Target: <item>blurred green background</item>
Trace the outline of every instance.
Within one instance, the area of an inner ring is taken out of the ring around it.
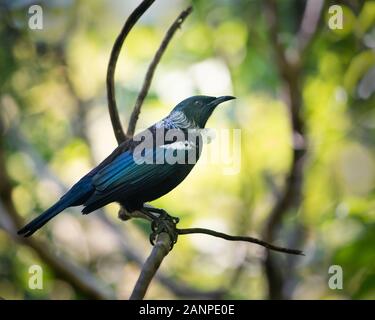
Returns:
[[[80,274],[105,297],[128,299],[140,270],[140,264],[151,249],[148,239],[149,224],[136,220],[122,222],[117,217],[118,205],[108,205],[104,211],[82,216],[78,208],[67,210],[52,221],[33,237],[39,242],[22,242],[14,235],[17,225],[29,220],[50,206],[63,192],[116,147],[107,109],[105,81],[107,64],[113,43],[125,20],[140,1],[76,1],[70,0],[40,1],[43,11],[43,30],[31,30],[28,26],[30,0],[2,0],[0,6],[0,170],[0,296],[5,299],[73,299],[96,298],[92,291],[83,290],[76,279],[50,261],[50,256],[66,263]],[[181,236],[173,250],[164,261],[146,296],[151,299],[200,298],[244,299],[375,299],[375,293],[375,52],[375,1],[348,1],[325,1],[315,35],[301,57],[293,94],[301,98],[299,116],[304,125],[306,148],[300,179],[300,199],[284,210],[269,239],[280,245],[303,249],[307,256],[297,257],[274,253],[270,270],[265,249],[251,244],[230,242],[202,235]],[[237,174],[223,174],[222,163],[211,165],[199,163],[186,180],[172,192],[152,204],[182,218],[179,227],[205,227],[236,235],[250,235],[262,238],[272,209],[282,195],[291,166],[293,150],[288,102],[285,92],[288,80],[280,71],[273,41],[281,42],[287,61],[294,61],[299,27],[303,17],[305,1],[295,0],[274,1],[279,24],[273,30],[262,0],[193,0],[194,11],[174,37],[161,61],[142,111],[137,129],[145,128],[165,116],[176,103],[191,95],[235,95],[238,100],[216,110],[208,124],[211,128],[241,129],[241,168]],[[167,28],[190,1],[157,0],[131,32],[120,55],[116,73],[116,96],[123,124],[127,122],[147,67]],[[342,5],[344,16],[344,29],[331,30],[328,26],[328,7],[333,4]],[[330,265],[340,265],[343,271],[343,290],[331,290],[328,285]],[[43,290],[29,289],[29,267],[36,264],[43,267]]]

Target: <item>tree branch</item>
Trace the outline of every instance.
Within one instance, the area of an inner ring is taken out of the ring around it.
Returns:
[[[187,228],[185,229],[177,229],[179,235],[196,234],[205,234],[224,239],[230,241],[242,241],[257,244],[271,250],[284,253],[296,255],[304,255],[304,253],[300,250],[286,248],[273,245],[265,241],[256,238],[245,236],[234,236],[208,229],[204,228]]]
[[[205,228],[184,228],[182,229],[176,228],[177,235],[200,234],[204,234],[209,235],[220,238],[230,241],[242,241],[257,244],[266,248],[273,251],[281,252],[290,254],[295,255],[300,255],[304,256],[303,251],[299,250],[276,246],[266,241],[261,240],[253,237],[245,236],[236,236],[230,235],[220,232]],[[150,221],[150,217],[138,210],[136,210],[130,213],[126,211],[122,207],[120,219],[124,220],[128,220],[132,218],[139,218],[144,219]],[[172,245],[171,239],[169,239],[169,245]],[[151,205],[147,204],[148,207],[153,208]],[[156,218],[159,216],[155,216]]]
[[[308,47],[312,42],[314,36],[316,35],[319,21],[321,17],[321,13],[324,5],[324,0],[307,0],[301,24],[299,30],[297,34],[298,49],[302,58]]]
[[[107,90],[108,108],[115,136],[118,144],[126,140],[126,136],[122,127],[121,121],[119,115],[115,97],[115,93],[114,76],[117,62],[123,43],[127,36],[138,20],[147,10],[154,2],[156,0],[144,0],[131,14],[125,23],[113,46],[110,57],[107,70],[107,79],[106,77]]]
[[[284,215],[291,209],[299,207],[301,202],[301,193],[303,178],[303,169],[305,156],[307,148],[307,143],[304,129],[305,125],[301,112],[303,106],[301,85],[302,79],[302,66],[304,55],[316,32],[323,5],[323,1],[319,0],[308,0],[305,9],[299,31],[297,33],[297,44],[295,60],[287,59],[283,45],[279,42],[279,24],[276,4],[274,0],[266,0],[265,5],[266,17],[269,27],[269,35],[274,52],[278,69],[283,82],[284,98],[289,111],[293,150],[291,166],[287,175],[283,189],[270,212],[269,217],[265,224],[264,233],[264,239],[267,241],[273,241],[277,229]],[[274,260],[271,255],[267,255],[265,262],[265,268],[268,281],[270,296],[273,299],[277,299],[282,298],[282,288],[283,276],[280,268],[276,265]]]
[[[287,104],[290,116],[290,122],[292,133],[293,157],[291,166],[285,182],[284,188],[278,200],[272,209],[267,222],[264,234],[267,241],[272,240],[274,228],[278,225],[282,215],[294,204],[298,203],[299,199],[302,164],[299,166],[300,161],[305,153],[305,148],[304,125],[303,120],[300,116],[300,111],[302,102],[302,98],[299,83],[299,65],[289,62],[285,57],[284,49],[279,40],[278,33],[279,25],[277,13],[277,7],[274,0],[268,0],[265,2],[266,8],[266,16],[269,27],[269,34],[276,58],[276,62],[281,78],[284,83],[285,95],[284,93],[285,103]]]
[[[191,297],[203,299],[220,299],[225,293],[226,289],[219,289],[211,291],[205,291],[197,289],[187,285],[181,281],[177,281],[177,279],[174,279],[163,272],[158,272],[154,277],[164,286],[177,296],[187,298]],[[119,236],[118,238],[121,242],[120,243],[121,247],[127,258],[131,261],[135,262],[138,266],[143,267],[144,259],[139,253],[130,246],[131,240],[127,235],[124,239],[124,232],[120,230],[118,226],[114,224],[104,215],[100,215],[99,219],[107,225],[113,232]],[[138,218],[143,218],[149,220],[144,216]]]
[[[149,257],[147,259],[142,268],[142,270],[131,295],[129,300],[138,300],[143,299],[151,282],[162,262],[169,252],[172,244],[172,240],[168,234],[163,231],[158,237]],[[304,253],[300,250],[285,248],[273,245],[262,240],[256,238],[244,236],[234,236],[204,228],[190,228],[178,229],[176,228],[178,235],[199,234],[204,234],[209,235],[231,241],[242,241],[257,244],[270,250],[295,255],[304,255]],[[137,211],[133,211],[131,215],[127,215],[127,220],[131,217],[136,217],[148,220],[150,218]]]
[[[132,300],[139,300],[143,299],[149,286],[151,282],[162,262],[169,252],[171,244],[171,239],[167,233],[163,232],[164,233],[159,234],[156,242],[152,249],[151,253],[145,262],[142,268],[141,273],[136,283],[132,293],[129,299]]]
[[[139,93],[133,110],[130,118],[127,132],[127,136],[133,136],[135,131],[136,125],[144,100],[148,93],[152,80],[155,70],[160,60],[168,45],[175,33],[181,26],[184,21],[192,11],[192,7],[191,6],[184,10],[183,10],[170,27],[166,33],[161,43],[150,64],[146,73],[142,87]]]
[[[158,238],[156,243],[149,257],[146,261],[142,268],[141,274],[137,281],[130,299],[135,300],[143,299],[151,282],[152,279],[155,275],[162,261],[168,253],[172,245],[172,241],[168,234],[164,233],[161,233]],[[176,228],[178,235],[197,234],[205,234],[231,241],[242,241],[257,244],[270,250],[295,255],[300,255],[304,256],[304,253],[300,250],[292,249],[276,246],[265,241],[256,238],[245,236],[234,236],[204,228],[188,228],[180,229]],[[134,211],[130,213],[123,210],[122,213],[125,217],[125,221],[131,218],[140,218],[150,220],[150,218],[139,211]],[[221,293],[220,289],[217,293]],[[224,294],[223,290],[222,294]]]

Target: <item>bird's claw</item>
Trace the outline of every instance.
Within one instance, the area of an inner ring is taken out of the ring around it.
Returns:
[[[171,242],[170,250],[172,249],[174,245],[177,241],[178,235],[176,226],[179,221],[179,217],[173,217],[168,214],[163,210],[159,215],[159,217],[154,219],[151,224],[152,233],[150,235],[150,241],[152,245],[155,245],[155,242],[157,237],[160,233],[165,232],[170,236]]]

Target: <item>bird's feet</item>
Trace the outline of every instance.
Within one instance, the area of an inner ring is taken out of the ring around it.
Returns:
[[[156,208],[147,208],[147,210],[158,214],[158,217],[154,216],[152,220],[151,226],[152,232],[150,235],[150,241],[153,246],[157,237],[160,233],[165,232],[168,234],[171,240],[171,244],[170,251],[176,242],[177,242],[178,234],[176,226],[180,219],[177,217],[170,216],[165,210]]]

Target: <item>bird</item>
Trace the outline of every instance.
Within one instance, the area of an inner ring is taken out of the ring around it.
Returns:
[[[29,237],[53,218],[64,210],[70,207],[83,206],[82,213],[88,214],[112,202],[117,202],[129,212],[140,210],[147,213],[149,209],[145,204],[167,194],[183,181],[190,172],[198,160],[202,149],[202,131],[217,105],[236,98],[232,96],[223,96],[217,97],[198,95],[187,98],[176,105],[166,117],[122,143],[106,158],[77,182],[53,205],[18,231],[19,236]]]

